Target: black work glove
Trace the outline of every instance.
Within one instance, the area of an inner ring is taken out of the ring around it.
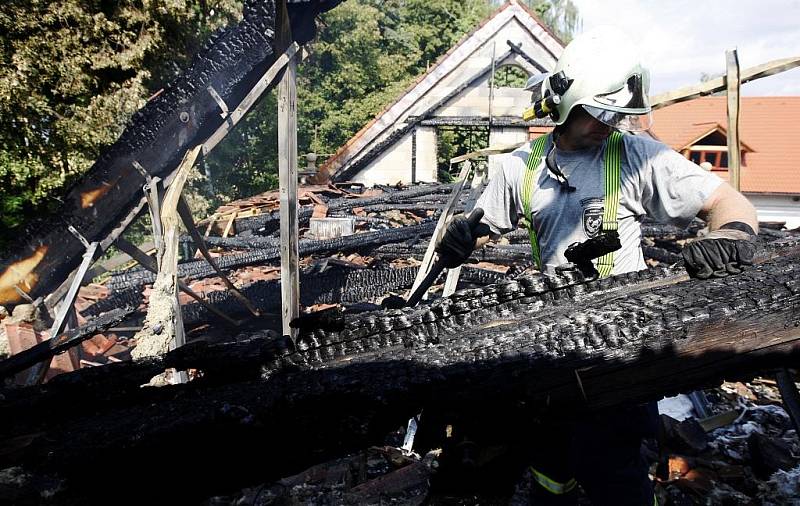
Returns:
[[[749,225],[739,222],[731,222],[701,238],[688,243],[683,247],[682,254],[686,269],[690,276],[702,279],[713,277],[724,277],[730,274],[739,274],[745,266],[752,265],[756,246],[755,233]]]
[[[488,232],[488,226],[479,223],[483,215],[483,209],[475,208],[467,219],[463,214],[453,217],[447,226],[444,234],[435,247],[440,259],[446,268],[454,268],[463,264],[475,249],[477,238]]]

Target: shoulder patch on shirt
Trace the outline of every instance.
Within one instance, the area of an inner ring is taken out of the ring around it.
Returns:
[[[582,223],[585,235],[590,239],[596,237],[602,229],[604,209],[604,199],[597,197],[583,198],[580,202],[583,209],[582,218]]]

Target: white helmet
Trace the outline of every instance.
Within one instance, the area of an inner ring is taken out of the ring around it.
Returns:
[[[554,102],[555,110],[551,116],[557,125],[563,124],[575,106],[580,105],[597,120],[620,130],[639,131],[646,130],[652,122],[651,109],[647,95],[649,90],[649,72],[641,63],[633,41],[618,30],[610,27],[600,27],[581,34],[566,46],[553,71],[542,81],[542,97],[557,96],[561,99]]]

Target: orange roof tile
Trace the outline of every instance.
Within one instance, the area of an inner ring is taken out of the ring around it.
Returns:
[[[764,193],[800,194],[800,127],[797,122],[800,117],[800,96],[778,97],[742,97],[740,113],[740,142],[753,152],[747,152],[741,172],[741,187],[743,192]],[[723,132],[727,130],[727,100],[725,96],[705,97],[672,105],[654,112],[654,122],[651,133],[664,143],[679,151],[695,142],[719,126]],[[727,172],[716,172],[727,179]]]
[[[550,133],[554,127],[550,126],[530,126],[528,129],[528,136],[529,140],[533,140],[537,138],[542,135]]]

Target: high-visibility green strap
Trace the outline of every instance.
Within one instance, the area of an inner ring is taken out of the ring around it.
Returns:
[[[576,480],[573,478],[565,482],[559,482],[549,477],[532,467],[530,467],[533,477],[538,484],[551,493],[557,495],[563,495],[573,490],[577,484]]]
[[[602,230],[606,232],[619,229],[617,219],[620,196],[620,181],[623,134],[619,132],[612,132],[607,141],[604,156],[604,209]],[[547,141],[548,135],[544,135],[532,141],[522,188],[523,210],[524,217],[527,221],[533,259],[540,271],[543,267],[537,235],[534,224],[533,213],[533,195],[535,190],[538,171]],[[612,251],[598,259],[597,268],[601,278],[609,277],[613,271],[614,255]]]
[[[605,192],[602,228],[603,232],[615,231],[619,228],[617,220],[620,195],[620,181],[622,146],[623,135],[619,132],[612,132],[607,142],[604,157],[604,188]],[[614,261],[614,252],[610,252],[598,259],[597,264],[597,269],[601,278],[609,277],[613,271]]]
[[[528,158],[522,188],[523,213],[524,217],[527,221],[533,259],[540,271],[542,270],[542,264],[537,235],[535,229],[532,212],[532,208],[533,194],[535,189],[538,169],[541,164],[541,159],[547,141],[548,135],[543,135],[531,142],[531,151]]]

